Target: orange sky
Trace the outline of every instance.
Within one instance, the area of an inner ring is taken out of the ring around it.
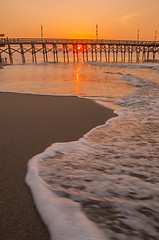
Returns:
[[[0,18],[0,33],[4,33],[6,37],[40,37],[40,26],[43,25],[43,31],[44,37],[63,38],[95,38],[95,27],[97,23],[99,26],[99,39],[136,39],[138,28],[140,31],[140,40],[154,40],[155,30],[158,32],[157,39],[159,41],[159,0],[5,0],[1,0],[0,7],[1,11]]]

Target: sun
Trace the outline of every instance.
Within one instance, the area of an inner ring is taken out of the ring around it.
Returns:
[[[77,45],[77,49],[80,50],[82,49],[82,46],[81,45]]]

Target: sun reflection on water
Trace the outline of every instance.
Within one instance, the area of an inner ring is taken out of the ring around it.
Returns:
[[[75,76],[74,83],[75,89],[75,93],[76,95],[80,95],[81,92],[80,87],[81,79],[80,72],[81,68],[81,64],[78,64],[76,68]]]

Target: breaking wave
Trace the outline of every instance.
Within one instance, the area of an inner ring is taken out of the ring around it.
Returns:
[[[158,212],[159,206],[159,168],[158,163],[159,141],[159,136],[158,132],[159,126],[158,118],[159,104],[159,86],[156,82],[128,74],[118,72],[126,83],[136,88],[133,92],[117,100],[112,97],[111,101],[119,107],[114,111],[119,116],[109,120],[104,126],[100,126],[93,130],[77,141],[66,143],[57,143],[52,145],[42,153],[31,159],[29,163],[29,168],[26,179],[27,183],[31,188],[39,211],[51,234],[56,239],[74,239],[78,240],[83,239],[119,239],[123,240],[130,239],[158,239],[159,227],[158,229],[159,216]],[[102,98],[97,94],[98,100],[103,104]],[[152,68],[158,70],[157,65]],[[103,101],[110,103],[108,99]],[[137,66],[142,68],[142,64]],[[115,74],[111,73],[106,72],[106,74]],[[135,63],[131,66],[135,67]]]

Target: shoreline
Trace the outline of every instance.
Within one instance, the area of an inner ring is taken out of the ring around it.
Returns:
[[[39,216],[36,209],[29,189],[25,183],[25,179],[28,161],[34,156],[42,152],[53,143],[60,142],[68,142],[77,140],[93,128],[103,124],[109,119],[116,116],[111,109],[105,107],[91,100],[70,96],[58,96],[38,95],[0,92],[0,122],[1,126],[0,149],[1,167],[2,171],[0,176],[1,180],[1,229],[1,237],[5,240],[11,239],[14,240],[30,240],[50,240],[47,229]]]

